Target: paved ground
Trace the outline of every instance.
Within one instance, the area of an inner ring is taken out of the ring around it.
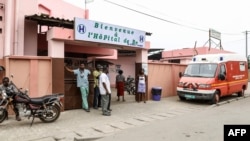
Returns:
[[[230,125],[228,124],[239,125],[246,125],[250,123],[250,110],[249,108],[250,98],[243,98],[239,100],[234,101],[229,104],[224,104],[220,106],[215,106],[212,108],[207,108],[204,110],[199,110],[195,112],[183,114],[180,116],[176,116],[150,122],[150,124],[139,127],[130,128],[129,130],[123,130],[112,135],[101,138],[95,141],[224,141],[224,125]],[[242,138],[230,137],[235,141],[249,141],[250,139]]]
[[[128,130],[131,128],[138,126],[143,126],[148,124],[152,121],[155,121],[170,118],[176,118],[174,117],[201,111],[202,111],[208,108],[212,108],[217,105],[211,105],[207,102],[195,101],[187,101],[183,102],[179,100],[177,96],[163,98],[159,101],[147,101],[146,105],[144,102],[136,103],[133,95],[126,95],[126,102],[117,102],[115,97],[112,98],[112,115],[108,117],[102,115],[101,109],[96,110],[92,108],[90,114],[84,111],[79,109],[75,110],[64,111],[56,122],[47,124],[43,123],[38,119],[36,119],[32,127],[30,127],[31,120],[23,118],[21,122],[15,121],[13,116],[7,120],[0,124],[0,139],[6,141],[55,141],[92,140],[113,134],[118,132],[122,130]],[[230,97],[224,98],[220,104],[226,104],[231,101],[232,102],[235,100],[239,100],[242,99],[234,96]],[[241,97],[244,98],[248,98],[250,94],[250,91],[248,90],[245,97]]]

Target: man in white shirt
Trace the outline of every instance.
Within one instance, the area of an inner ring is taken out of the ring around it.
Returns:
[[[101,96],[102,110],[104,116],[110,116],[111,114],[112,113],[108,110],[109,98],[111,95],[111,88],[109,79],[107,75],[109,72],[108,73],[108,68],[103,68],[103,70],[99,77],[99,87]]]

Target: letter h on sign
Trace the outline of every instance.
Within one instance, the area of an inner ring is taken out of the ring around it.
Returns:
[[[78,25],[77,29],[80,34],[84,34],[86,32],[86,28],[83,24],[79,24],[81,25]]]

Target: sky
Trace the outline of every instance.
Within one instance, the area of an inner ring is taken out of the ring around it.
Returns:
[[[209,46],[208,42],[209,38],[209,28],[213,29],[221,33],[221,43],[224,50],[230,51],[244,55],[246,55],[246,49],[247,47],[247,54],[250,54],[250,4],[249,0],[86,0],[89,1],[85,6],[85,0],[63,0],[76,6],[89,9],[89,20],[99,21],[102,22],[127,27],[152,33],[152,36],[146,36],[146,40],[150,42],[152,48],[163,48],[166,50],[172,50],[186,48],[201,47],[205,45]],[[219,40],[212,38],[212,48],[218,48]],[[246,31],[249,31],[248,36],[248,45],[246,46]]]

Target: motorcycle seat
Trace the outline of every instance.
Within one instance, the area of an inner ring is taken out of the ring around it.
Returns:
[[[30,103],[33,104],[41,105],[48,102],[50,100],[58,98],[57,97],[57,95],[45,95],[45,96],[33,98],[30,99]]]

